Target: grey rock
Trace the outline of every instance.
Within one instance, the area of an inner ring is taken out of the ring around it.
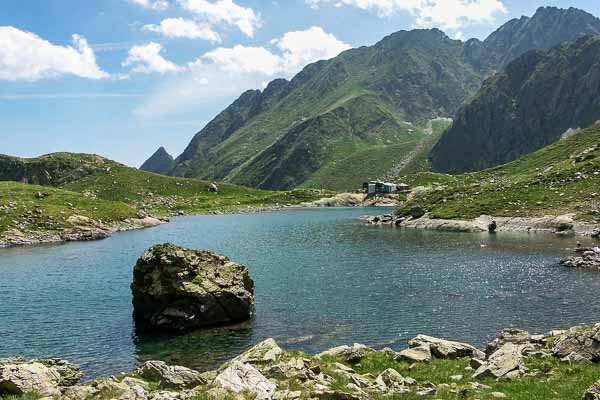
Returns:
[[[520,329],[514,328],[508,328],[503,330],[498,334],[497,338],[488,344],[485,351],[488,356],[492,354],[506,343],[525,344],[531,342],[531,336],[529,332]]]
[[[5,364],[0,366],[0,395],[20,395],[31,392],[36,392],[44,396],[55,396],[60,395],[60,391],[58,387],[61,381],[61,377],[58,371],[39,362],[23,362],[25,363]]]
[[[478,379],[490,377],[497,378],[508,378],[506,379],[516,378],[524,368],[523,363],[524,354],[527,349],[531,349],[531,345],[527,344],[517,344],[510,342],[508,342],[490,356],[486,363],[482,365],[478,368],[472,378]],[[517,371],[518,375],[514,373]]]
[[[147,361],[136,370],[136,374],[147,380],[156,381],[160,382],[161,387],[177,389],[183,389],[197,387],[195,386],[206,384],[207,382],[199,372],[182,366],[170,366],[161,361]]]
[[[234,359],[234,360],[242,363],[257,364],[265,364],[277,361],[280,356],[283,352],[274,339],[270,338],[259,343],[250,349]]]
[[[595,247],[584,252],[580,255],[570,257],[561,261],[561,265],[572,268],[578,268],[596,270],[600,270],[600,247]]]
[[[228,258],[211,252],[192,250],[171,244],[155,245],[145,252],[134,267],[134,278],[131,286],[133,294],[134,316],[141,327],[149,325],[156,328],[175,330],[182,330],[234,323],[249,319],[253,313],[254,295],[254,282],[250,279],[247,267],[231,262]]]
[[[584,393],[583,400],[600,400],[600,380],[596,382]]]
[[[438,358],[447,359],[452,359],[466,357],[485,358],[485,354],[473,346],[465,343],[446,340],[424,335],[419,335],[408,342],[411,349],[425,346],[429,346],[433,355]]]
[[[556,341],[552,350],[554,355],[559,358],[574,357],[592,362],[596,362],[600,360],[600,324],[584,327],[573,327]]]
[[[268,380],[255,368],[251,365],[235,361],[231,363],[227,368],[218,375],[213,384],[222,387],[235,393],[250,392],[255,394],[257,400],[271,399],[276,389],[276,385]]]
[[[431,362],[432,358],[431,350],[429,345],[422,346],[418,346],[413,348],[406,349],[400,352],[396,358],[397,361],[404,361],[413,363],[416,362]]]

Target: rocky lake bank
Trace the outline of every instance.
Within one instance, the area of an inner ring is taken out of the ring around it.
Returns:
[[[494,232],[514,232],[537,233],[548,233],[560,236],[585,236],[595,238],[600,237],[600,225],[595,223],[577,221],[572,214],[556,216],[528,217],[495,217],[483,215],[475,219],[465,220],[432,218],[422,210],[414,210],[414,216],[401,216],[393,214],[388,214],[377,216],[365,216],[360,218],[371,225],[392,226],[404,228],[434,230],[450,232],[477,233],[490,231],[490,224],[495,223]]]
[[[398,351],[388,348],[377,350],[359,344],[339,346],[314,355],[283,350],[274,339],[267,339],[212,371],[198,371],[182,366],[169,365],[161,361],[147,361],[132,371],[82,382],[79,367],[64,360],[28,360],[21,358],[0,359],[0,396],[33,399],[103,400],[114,399],[124,400],[277,399],[331,399],[338,400],[431,398],[436,399],[600,399],[600,369],[597,363],[600,359],[600,323],[534,335],[522,330],[512,328],[503,330],[483,349],[478,349],[470,344],[421,335],[410,340],[406,349]]]

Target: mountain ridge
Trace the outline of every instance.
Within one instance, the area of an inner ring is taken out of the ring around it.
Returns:
[[[290,80],[275,80],[263,91],[247,91],[197,133],[183,153],[175,159],[175,166],[169,170],[157,171],[169,175],[219,180],[267,189],[288,189],[309,182],[338,190],[355,188],[362,180],[380,177],[380,170],[368,163],[351,172],[357,178],[338,187],[331,179],[319,180],[321,170],[335,171],[335,165],[357,153],[372,150],[375,159],[391,155],[382,146],[397,146],[412,140],[409,130],[424,139],[424,128],[430,119],[454,117],[463,103],[476,94],[485,78],[504,66],[509,60],[533,48],[547,48],[589,33],[600,34],[600,20],[580,9],[539,8],[533,16],[510,20],[483,41],[474,39],[464,42],[451,39],[439,29],[400,31],[388,35],[374,45],[347,50],[335,58],[310,64]],[[409,157],[418,145],[418,139],[413,145],[391,154],[396,165]],[[373,127],[376,120],[391,127],[382,137]],[[357,113],[359,117],[344,121],[336,117],[350,110]],[[354,105],[366,103],[375,115],[366,115]],[[316,131],[336,134],[317,138]]]

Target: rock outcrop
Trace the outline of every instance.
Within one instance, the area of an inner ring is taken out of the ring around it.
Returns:
[[[584,395],[583,400],[600,400],[600,380],[596,382],[586,391]]]
[[[578,255],[567,258],[561,261],[561,265],[572,268],[579,268],[596,270],[600,270],[600,247],[593,247],[595,248],[583,249],[580,250]]]
[[[231,363],[225,370],[218,375],[214,382],[214,384],[229,390],[235,393],[248,392],[253,393],[257,400],[271,399],[277,386],[271,382],[261,374],[261,372],[251,365],[236,361]]]
[[[145,252],[135,265],[133,282],[131,286],[133,294],[134,316],[140,326],[176,330],[183,330],[235,323],[249,319],[253,315],[254,293],[254,285],[245,266],[232,262],[226,257],[207,251],[191,250],[171,244],[155,245]]]
[[[200,373],[194,370],[180,366],[170,366],[161,361],[147,361],[137,369],[136,374],[147,380],[159,382],[164,388],[183,389],[192,388],[207,383]]]
[[[31,392],[35,392],[44,396],[53,396],[60,395],[60,387],[74,385],[79,381],[82,375],[78,366],[60,359],[36,360],[27,361],[20,358],[10,358],[8,359],[0,359],[0,398],[3,395],[21,395]]]
[[[600,323],[593,326],[575,327],[570,329],[567,333],[563,335],[556,341],[552,350],[555,356],[570,362],[595,362],[600,361]]]
[[[491,377],[496,378],[516,379],[526,372],[524,365],[524,355],[527,350],[533,350],[528,344],[518,344],[507,342],[490,356],[487,361],[478,368],[472,378],[478,379]]]

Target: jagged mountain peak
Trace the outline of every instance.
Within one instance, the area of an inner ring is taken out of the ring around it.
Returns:
[[[168,174],[172,169],[174,165],[174,161],[173,157],[169,154],[165,148],[161,146],[139,169],[149,172],[157,173],[162,174]]]

